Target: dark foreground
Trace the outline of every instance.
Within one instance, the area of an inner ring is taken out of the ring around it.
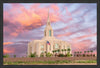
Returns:
[[[34,58],[5,58],[3,59],[4,63],[2,64],[7,65],[96,65],[97,63],[97,57],[36,57]]]

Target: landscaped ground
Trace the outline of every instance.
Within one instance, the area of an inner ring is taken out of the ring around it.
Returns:
[[[4,60],[3,64],[4,62],[4,65],[96,65],[97,63],[97,59],[96,58],[98,57],[37,57],[33,58],[6,58],[2,59]]]

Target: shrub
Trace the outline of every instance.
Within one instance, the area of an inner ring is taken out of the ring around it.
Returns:
[[[83,57],[85,57],[85,54],[83,54]]]
[[[2,56],[5,58],[8,58],[10,56],[7,54]]]
[[[77,57],[79,57],[79,54],[77,54]]]
[[[41,52],[40,57],[44,57],[43,52],[42,54]]]
[[[28,57],[36,57],[37,56],[35,51],[32,55],[32,52],[31,55]]]
[[[92,56],[92,55],[93,54],[89,55]]]
[[[93,57],[95,57],[95,54],[93,54]]]
[[[72,54],[71,55],[72,57]]]
[[[52,55],[49,51],[47,54],[46,52],[46,57],[51,57]]]
[[[64,56],[71,57],[71,54],[69,52]]]
[[[88,57],[89,57],[88,53],[87,56]]]
[[[58,57],[64,57],[64,54],[59,54]]]
[[[15,59],[16,56],[17,55],[13,55]]]

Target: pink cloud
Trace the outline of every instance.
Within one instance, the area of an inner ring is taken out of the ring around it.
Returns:
[[[72,34],[71,32],[67,32],[67,33],[57,35],[57,37],[61,37],[68,36]]]
[[[16,36],[14,37],[18,36],[18,33],[14,32],[13,32],[12,31],[11,36]]]
[[[59,9],[59,8],[56,4],[53,4],[50,6],[54,11],[58,11]]]
[[[69,12],[67,7],[65,7],[66,11],[66,14],[69,16],[71,16],[71,13]]]
[[[34,8],[38,8],[40,5],[40,3],[36,3],[38,4],[34,4],[30,6],[30,9],[33,10]]]
[[[71,39],[73,41],[82,40],[80,39],[91,37],[98,35],[95,33],[93,34],[85,35],[78,37]]]
[[[8,53],[6,54],[10,53],[14,53],[14,48],[11,48],[7,49],[9,48],[4,48],[3,50],[3,54],[4,54]]]
[[[90,40],[82,40],[84,41],[76,42],[74,41],[72,42],[73,48],[82,49],[86,48],[87,47],[88,47],[94,43],[95,42],[93,42]]]
[[[4,42],[3,45],[13,44],[13,42]]]

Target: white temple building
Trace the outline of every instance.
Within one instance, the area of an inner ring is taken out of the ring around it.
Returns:
[[[44,37],[40,40],[34,40],[28,43],[28,56],[32,53],[37,52],[35,53],[39,56],[37,57],[40,57],[40,54],[45,52],[49,53],[47,52],[54,53],[51,51],[59,49],[61,50],[62,49],[66,49],[70,48],[71,50],[71,46],[68,42],[57,39],[53,36],[53,30],[50,24],[49,15],[49,11],[48,13],[48,18],[46,26],[44,32]],[[64,51],[63,53],[65,53]],[[71,54],[71,51],[70,52]]]

